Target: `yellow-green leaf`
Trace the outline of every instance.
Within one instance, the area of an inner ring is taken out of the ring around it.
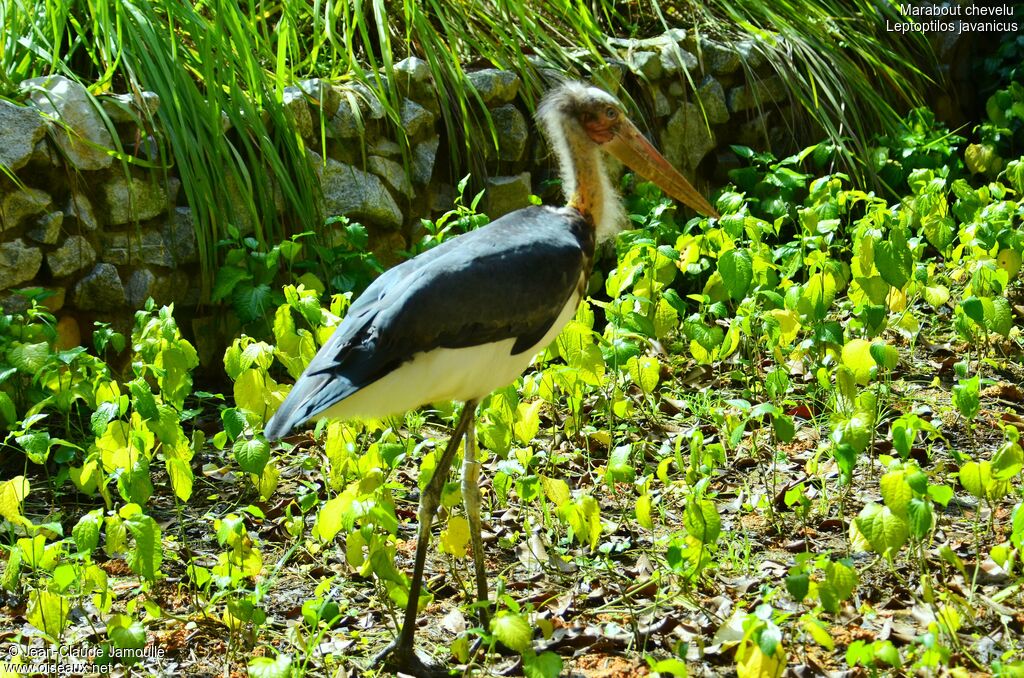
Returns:
[[[71,601],[67,597],[45,590],[37,590],[30,591],[29,602],[26,617],[30,623],[53,640],[57,639],[68,625],[71,608]]]

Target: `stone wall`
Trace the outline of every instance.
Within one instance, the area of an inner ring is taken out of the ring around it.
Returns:
[[[104,96],[99,101],[115,128],[108,129],[81,85],[57,76],[25,83],[29,97],[18,105],[0,100],[0,205],[0,303],[9,311],[25,304],[18,290],[41,287],[53,293],[45,303],[63,320],[73,342],[77,323],[87,328],[93,319],[109,320],[124,329],[149,295],[161,303],[176,302],[181,311],[195,310],[200,302],[196,245],[190,212],[176,177],[133,167],[128,171],[105,150],[113,146],[112,130],[126,147],[147,138],[132,121],[142,105],[154,112],[160,103],[156,94]],[[370,228],[372,246],[383,251],[405,248],[416,236],[420,217],[435,216],[451,207],[458,178],[452,175],[437,96],[426,62],[411,57],[396,65],[402,124],[411,143],[410,172],[405,172],[400,144],[388,136],[384,107],[365,86],[310,80],[285,89],[284,99],[309,150],[323,188],[323,215],[346,215]],[[668,159],[702,187],[723,182],[725,170],[737,165],[730,143],[762,148],[787,143],[784,84],[746,43],[727,46],[705,39],[699,45],[682,29],[652,39],[612,41],[618,54],[594,73],[596,82],[638,104],[641,120]],[[550,159],[520,94],[520,78],[512,72],[488,69],[471,72],[468,77],[488,107],[498,135],[498,146],[489,150],[483,210],[493,218],[524,205],[551,174]],[[541,74],[554,79],[558,75],[539,64]],[[326,143],[320,139],[322,114]]]

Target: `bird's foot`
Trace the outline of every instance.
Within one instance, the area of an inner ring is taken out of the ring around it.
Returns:
[[[372,669],[381,668],[392,674],[404,674],[418,678],[442,678],[450,675],[450,671],[442,664],[438,663],[411,647],[402,647],[396,639],[372,658],[368,668]]]

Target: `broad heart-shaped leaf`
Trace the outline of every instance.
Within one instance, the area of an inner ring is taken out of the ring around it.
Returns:
[[[946,248],[952,243],[956,231],[953,219],[947,215],[941,215],[936,213],[924,216],[921,221],[922,228],[925,236],[929,243],[933,245],[939,252],[945,252]]]
[[[906,520],[896,515],[887,507],[872,503],[865,506],[855,520],[857,527],[875,552],[884,555],[897,550],[906,542],[908,535],[908,525]]]
[[[894,514],[906,518],[908,505],[914,493],[906,480],[905,474],[903,470],[886,472],[881,478],[880,483],[881,494],[885,504]]]
[[[834,593],[840,601],[848,599],[856,588],[858,583],[858,577],[856,569],[850,564],[850,561],[832,561],[825,567],[826,582],[831,586]]]
[[[540,480],[546,496],[556,507],[560,507],[567,503],[571,498],[569,486],[566,481],[541,475]]]
[[[233,446],[233,452],[235,459],[243,471],[257,475],[261,474],[270,458],[270,446],[260,435],[249,439],[239,438]]]
[[[502,612],[491,620],[490,629],[493,635],[508,648],[523,654],[532,648],[533,629],[525,616],[507,612]]]
[[[888,283],[898,289],[902,289],[911,278],[913,265],[913,255],[900,229],[894,229],[890,234],[889,240],[879,242],[875,244],[875,263],[882,278]]]
[[[984,314],[986,326],[989,330],[1008,338],[1009,333],[1013,326],[1013,323],[1010,304],[1006,298],[1001,296],[990,299],[983,299]]]
[[[526,678],[557,678],[562,675],[563,663],[561,657],[553,652],[548,651],[536,656],[532,656],[528,655],[523,657],[523,670]]]
[[[980,326],[984,326],[984,305],[979,297],[972,295],[961,300],[960,304],[965,314],[972,320]]]
[[[717,542],[721,529],[721,519],[714,504],[707,500],[692,501],[688,503],[684,515],[684,524],[689,534],[704,544],[713,544]]]
[[[753,279],[753,270],[751,254],[746,249],[731,249],[721,255],[718,261],[718,271],[721,275],[727,290],[731,298],[736,301],[740,301],[745,297]]]
[[[49,345],[45,342],[26,344],[15,342],[6,354],[9,363],[25,374],[35,375],[42,369],[50,352]]]
[[[129,517],[124,523],[135,539],[135,548],[129,551],[127,560],[132,571],[149,581],[155,581],[157,577],[162,560],[161,532],[155,520],[149,516],[139,512]]]
[[[194,479],[194,475],[189,462],[181,458],[171,458],[166,460],[165,465],[175,494],[181,502],[186,502],[190,499],[192,492]]]
[[[843,346],[841,357],[842,363],[851,370],[858,384],[865,385],[871,380],[871,370],[876,364],[871,351],[872,346],[870,342],[864,339],[853,339]]]
[[[809,591],[809,584],[810,580],[809,575],[805,573],[799,574],[792,574],[786,577],[784,581],[787,590],[794,599],[798,602],[802,601],[807,595]]]
[[[686,337],[692,341],[694,341],[707,351],[712,352],[723,343],[725,335],[724,331],[719,325],[713,325],[709,326],[698,320],[692,319],[684,322],[683,327],[683,331]]]
[[[456,515],[449,518],[445,529],[441,531],[440,540],[440,547],[442,552],[450,554],[457,558],[464,558],[467,554],[467,546],[470,540],[469,521],[460,515]]]
[[[20,522],[21,512],[21,505],[30,490],[30,484],[24,476],[19,475],[7,481],[0,482],[0,516],[11,522]]]
[[[268,657],[256,657],[248,664],[248,673],[251,678],[289,678],[293,675],[292,666],[292,660],[290,656],[283,654],[279,654],[276,658],[272,659]]]
[[[978,414],[980,407],[979,393],[980,381],[980,377],[976,374],[973,378],[961,380],[958,384],[953,386],[951,399],[953,403],[957,408],[962,416],[971,421]]]
[[[581,543],[588,544],[593,550],[603,530],[600,518],[600,510],[598,502],[591,495],[584,495],[574,502],[565,504],[557,509],[557,515],[572,528],[575,539]]]
[[[79,553],[89,553],[95,549],[99,544],[101,515],[96,512],[91,512],[82,516],[72,530],[72,535]]]
[[[965,489],[973,496],[979,499],[997,500],[1009,491],[1009,482],[993,478],[991,462],[985,461],[980,462],[969,461],[962,466],[959,473],[960,480]]]
[[[786,666],[786,654],[782,646],[778,645],[774,654],[770,656],[765,654],[760,647],[755,645],[748,650],[741,661],[737,663],[736,669],[738,678],[780,678]]]
[[[997,480],[1008,480],[1014,477],[1024,468],[1024,452],[1018,444],[1007,440],[996,452],[993,456],[991,463],[991,470],[993,478]]]
[[[813,274],[801,289],[797,304],[797,311],[803,316],[813,321],[820,321],[825,318],[834,301],[837,291],[837,283],[834,277],[829,273],[824,271]]]
[[[870,351],[871,356],[877,365],[888,370],[894,369],[898,366],[899,354],[897,349],[883,341],[876,341],[871,344]]]
[[[35,590],[30,592],[29,601],[26,617],[30,623],[52,639],[56,640],[68,625],[71,608],[71,600],[59,594],[44,590]]]
[[[517,440],[524,445],[528,445],[538,433],[540,426],[540,412],[544,400],[538,399],[532,402],[521,402],[517,407],[513,427],[513,432]]]
[[[660,375],[660,365],[657,359],[649,356],[636,356],[629,359],[626,364],[627,370],[633,383],[639,387],[642,392],[649,395],[653,393],[658,384]]]
[[[1016,505],[1013,511],[1011,520],[1012,530],[1010,539],[1011,543],[1019,549],[1024,548],[1024,501]]]
[[[854,280],[871,302],[876,305],[885,305],[891,286],[879,276],[872,276],[870,277],[859,277]]]

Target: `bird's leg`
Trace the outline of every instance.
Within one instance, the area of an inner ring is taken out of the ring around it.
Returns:
[[[474,424],[471,422],[467,430],[462,473],[462,489],[464,504],[468,519],[474,563],[480,625],[486,629],[488,624],[488,598],[487,575],[484,561],[480,512],[480,495],[479,484],[480,462],[476,457],[477,447]]]
[[[409,596],[399,637],[372,660],[371,665],[376,665],[387,658],[387,668],[418,676],[428,676],[433,674],[448,675],[436,667],[430,666],[414,652],[413,645],[418,609],[418,604],[434,515],[440,502],[441,493],[460,442],[471,425],[475,415],[476,401],[467,401],[454,431],[443,453],[436,463],[432,477],[421,494],[418,513],[419,522],[414,567],[409,590]]]

